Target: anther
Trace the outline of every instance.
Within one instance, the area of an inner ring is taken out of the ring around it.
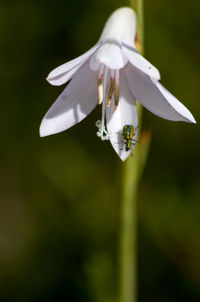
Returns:
[[[116,91],[114,95],[114,99],[115,103],[113,112],[115,112],[118,106],[119,100],[119,89],[116,89]]]
[[[118,106],[119,100],[120,87],[119,84],[119,71],[116,71],[115,75],[115,79],[114,92],[114,108],[113,112],[115,112]]]
[[[114,91],[114,87],[115,81],[113,77],[111,77],[110,80],[110,85],[108,94],[106,103],[107,107],[110,107],[110,105],[112,97]]]
[[[101,104],[103,100],[103,73],[101,74],[100,75],[98,79],[98,92],[99,102],[97,103]]]

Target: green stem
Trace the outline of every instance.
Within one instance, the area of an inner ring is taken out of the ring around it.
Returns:
[[[123,164],[122,183],[122,188],[120,232],[120,246],[119,267],[120,271],[119,296],[119,302],[137,302],[137,195],[139,180],[141,173],[141,151],[142,145],[137,144],[133,151],[133,157],[129,157]],[[135,10],[137,14],[138,22],[137,32],[140,40],[143,46],[143,0],[136,0],[135,5],[133,5],[133,1],[131,1],[132,6]],[[142,106],[138,104],[138,109],[139,129],[141,129]],[[140,132],[138,135],[138,140],[140,140]]]
[[[136,147],[134,151],[134,158],[129,158],[125,163],[123,169],[123,182],[121,210],[120,250],[120,302],[137,302],[137,206],[136,202],[137,194],[137,190],[140,172],[139,174],[139,170],[140,166],[139,161],[139,148]]]
[[[136,9],[135,10],[137,15],[137,30],[142,46],[142,53],[144,53],[144,4],[143,0],[136,0],[135,5],[131,6]]]

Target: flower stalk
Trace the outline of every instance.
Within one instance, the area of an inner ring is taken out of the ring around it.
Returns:
[[[122,175],[122,185],[120,227],[120,238],[119,261],[119,271],[120,275],[119,286],[119,302],[137,302],[137,227],[138,223],[137,198],[139,179],[144,165],[140,162],[147,160],[141,157],[141,148],[144,146],[147,150],[150,142],[150,139],[147,144],[136,144],[134,149],[133,156],[128,158],[122,167],[123,172]],[[137,0],[134,4],[132,0],[130,2],[137,15],[138,24],[137,28],[136,41],[135,41],[137,49],[142,53],[144,52],[143,43],[144,36],[143,29],[143,0]],[[138,139],[140,142],[141,132],[142,110],[141,104],[137,103],[139,128],[138,135]],[[144,152],[146,157],[148,152]]]

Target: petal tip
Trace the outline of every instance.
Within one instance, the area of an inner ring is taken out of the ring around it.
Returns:
[[[47,120],[43,119],[40,126],[39,131],[39,135],[40,137],[44,137],[54,134],[51,128],[52,127],[49,127],[46,123],[46,121]]]
[[[157,72],[157,80],[160,81],[161,79],[161,75],[158,69]]]
[[[62,78],[60,81],[60,79],[56,79],[56,77],[51,77],[48,75],[46,79],[48,83],[54,86],[60,86],[66,83],[65,79],[63,82]]]
[[[122,161],[123,162],[124,162],[128,159],[131,154],[132,150],[129,152],[124,151],[126,152],[122,152],[122,154],[118,154],[120,158]]]
[[[191,113],[190,121],[191,123],[196,124],[197,124],[197,123],[192,114]]]
[[[39,136],[42,137],[48,136],[48,135],[45,130],[43,126],[43,123],[41,123],[39,130]]]
[[[153,81],[156,82],[161,80],[161,75],[158,69],[155,67],[151,68],[153,67],[149,66],[149,71],[150,71],[154,70],[153,71],[152,75],[151,73],[148,74]]]
[[[54,76],[52,74],[54,70],[49,73],[48,74],[46,78],[47,81],[52,80],[50,79]]]
[[[185,118],[183,119],[182,120],[187,122],[190,123],[196,124],[196,121],[194,117],[190,111],[183,105],[184,110],[185,109],[182,113],[182,116]]]
[[[50,72],[46,78],[46,81],[51,84],[52,84],[51,79]]]

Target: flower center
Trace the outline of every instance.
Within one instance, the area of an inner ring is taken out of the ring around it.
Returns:
[[[118,106],[119,98],[120,85],[119,84],[119,70],[112,70],[101,64],[99,69],[98,86],[98,90],[99,104],[102,104],[102,118],[96,122],[96,126],[98,127],[97,137],[98,136],[103,140],[107,140],[109,139],[109,135],[107,131],[106,124],[106,107],[110,107],[113,95],[114,97],[114,108],[113,113],[115,112]],[[107,85],[109,82],[109,86]]]

